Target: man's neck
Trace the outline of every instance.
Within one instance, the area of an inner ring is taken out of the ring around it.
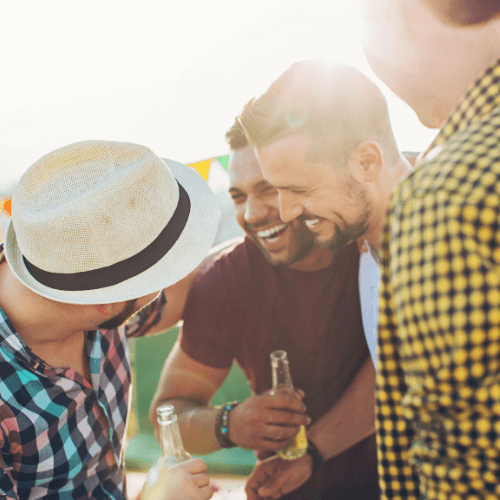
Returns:
[[[377,252],[380,250],[382,233],[393,188],[405,179],[413,170],[413,169],[407,160],[401,155],[400,156],[396,164],[387,168],[387,176],[384,182],[383,190],[381,198],[381,205],[379,209],[379,215],[374,222],[369,230],[365,233],[364,238]]]
[[[333,255],[330,251],[315,245],[309,254],[303,259],[289,266],[290,268],[295,270],[312,272],[317,271],[323,269],[327,267],[331,264],[333,259]]]

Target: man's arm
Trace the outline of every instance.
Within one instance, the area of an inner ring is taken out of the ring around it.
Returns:
[[[200,458],[191,459],[168,468],[161,468],[158,472],[158,476],[155,483],[149,485],[146,481],[146,486],[140,497],[141,500],[161,499],[168,500],[209,500],[213,495],[214,491],[212,487],[209,483],[209,477],[206,471],[206,463]]]
[[[184,311],[190,291],[198,272],[211,263],[218,255],[221,252],[235,243],[240,239],[235,238],[227,241],[211,249],[200,265],[184,278],[171,286],[164,288],[162,292],[164,300],[160,297],[137,313],[133,320],[125,326],[126,330],[126,334],[130,337],[138,337],[160,333],[165,331],[177,325],[183,318]]]
[[[203,454],[213,452],[220,448],[214,433],[216,417],[218,410],[209,406],[210,401],[229,373],[229,369],[222,369],[211,367],[196,361],[183,352],[178,341],[174,346],[164,365],[157,389],[150,407],[150,419],[158,431],[158,424],[156,416],[156,409],[163,404],[171,404],[175,406],[184,446],[190,453]]]
[[[17,492],[17,478],[14,477],[16,474],[12,466],[11,457],[11,449],[15,447],[10,443],[8,438],[9,432],[5,423],[4,415],[2,415],[2,424],[0,430],[0,499],[11,500],[16,500],[19,498]],[[5,456],[9,456],[9,463],[6,462]]]
[[[163,292],[165,296],[166,303],[158,322],[148,330],[147,334],[149,335],[163,332],[175,326],[182,320],[184,310],[189,293],[201,265],[183,279],[169,287],[165,288]]]
[[[375,432],[375,370],[370,356],[359,371],[338,402],[309,429],[308,436],[315,444],[325,460],[332,458],[353,446]]]
[[[219,409],[208,406],[210,401],[227,376],[230,369],[214,368],[194,360],[184,353],[177,342],[164,366],[156,393],[151,406],[150,417],[153,423],[157,428],[156,408],[162,404],[169,403],[175,406],[184,446],[190,453],[201,454],[210,453],[220,448],[215,435],[215,424]],[[249,449],[275,451],[285,446],[289,438],[297,433],[300,425],[307,425],[309,420],[305,413],[305,407],[300,399],[292,395],[278,394],[273,396],[263,394],[251,396],[232,410],[229,415],[229,439],[238,446]]]
[[[375,432],[375,372],[372,360],[369,356],[338,402],[308,430],[308,438],[314,443],[325,460],[332,458],[353,446]],[[292,461],[285,461],[278,457],[272,457],[257,464],[247,483],[246,489],[249,500],[253,500],[262,497],[270,497],[277,498],[298,488],[308,480],[312,473],[312,457],[307,454],[300,459]]]

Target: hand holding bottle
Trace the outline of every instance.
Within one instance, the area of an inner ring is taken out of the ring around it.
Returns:
[[[155,466],[157,475],[153,486],[142,494],[141,500],[148,500],[153,497],[156,500],[207,500],[211,498],[214,491],[212,487],[209,483],[209,477],[206,473],[206,464],[202,459],[196,458],[180,463],[168,468]]]
[[[290,438],[294,436],[299,432],[300,426],[308,426],[311,419],[305,414],[306,408],[299,397],[294,393],[287,390],[279,390],[275,394],[267,393],[251,396],[237,406],[230,412],[229,421],[229,439],[238,446],[248,449],[274,452],[285,446]]]
[[[157,415],[160,426],[160,438],[162,453],[156,465],[149,470],[142,492],[141,500],[206,500],[212,497],[213,489],[209,484],[209,478],[206,472],[206,463],[201,459],[192,459],[191,455],[184,449],[178,425],[174,405],[162,405],[157,410]]]
[[[260,500],[266,498],[276,499],[297,489],[308,481],[312,474],[312,460],[310,455],[307,453],[299,459],[295,460],[284,460],[280,457],[276,455],[262,461],[258,461],[256,466],[247,481],[245,489],[248,500]]]
[[[276,395],[284,392],[290,394],[291,397],[296,397],[295,391],[289,369],[289,365],[287,353],[282,350],[277,350],[271,353],[272,379],[272,394]],[[306,454],[308,446],[306,431],[305,425],[301,425],[297,433],[289,439],[285,446],[277,450],[277,454],[282,458],[286,460],[296,460],[302,457]]]

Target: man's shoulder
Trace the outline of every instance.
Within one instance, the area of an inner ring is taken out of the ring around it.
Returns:
[[[237,303],[242,300],[242,295],[248,295],[249,291],[254,285],[254,280],[256,275],[262,276],[262,261],[267,262],[264,258],[259,256],[260,252],[251,241],[245,238],[237,238],[217,248],[207,257],[201,266],[193,282],[188,299],[188,304],[200,303],[207,304],[208,300],[214,307],[220,303]]]
[[[197,278],[200,276],[229,273],[233,275],[237,274],[243,276],[249,267],[249,263],[254,257],[255,253],[254,249],[255,245],[251,241],[244,237],[237,237],[221,244],[213,248],[203,262],[200,268]]]
[[[238,236],[213,247],[209,252],[207,258],[208,259],[214,260],[223,256],[232,254],[236,255],[244,249],[248,245],[249,241],[243,236]]]
[[[418,163],[415,170],[406,177],[393,191],[389,207],[390,212],[396,211],[409,212],[416,208],[434,210],[436,204],[440,204],[444,199],[448,205],[455,204],[466,205],[471,198],[475,199],[484,191],[488,190],[485,184],[490,182],[490,177],[483,175],[493,170],[500,160],[500,150],[490,142],[500,140],[500,129],[494,132],[490,139],[486,139],[479,124],[474,124],[457,133],[441,144],[430,150]]]

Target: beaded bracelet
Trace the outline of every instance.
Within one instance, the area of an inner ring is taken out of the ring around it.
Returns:
[[[308,444],[307,453],[311,456],[312,460],[312,471],[313,475],[316,472],[324,465],[325,461],[323,457],[316,446],[312,441],[308,439]]]
[[[221,407],[217,415],[215,426],[215,433],[217,440],[219,444],[222,448],[231,448],[236,446],[229,438],[229,412],[237,406],[239,402],[234,402],[225,404]]]

